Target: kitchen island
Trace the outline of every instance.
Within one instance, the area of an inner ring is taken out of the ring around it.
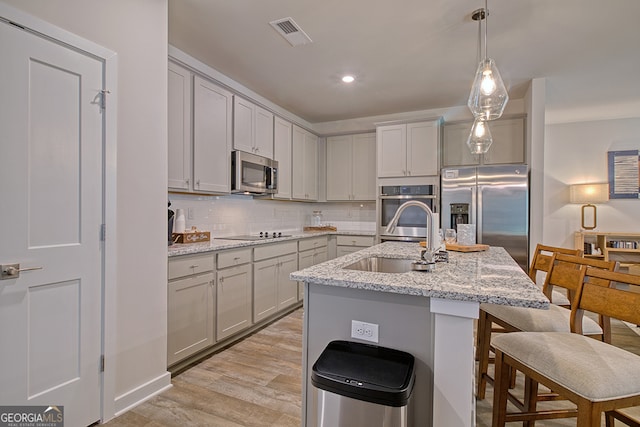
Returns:
[[[378,345],[412,353],[416,360],[416,379],[413,395],[413,422],[414,426],[453,427],[475,426],[473,326],[479,312],[479,304],[483,302],[542,309],[548,308],[549,301],[503,248],[491,247],[488,251],[467,253],[449,252],[449,261],[437,263],[433,272],[408,271],[403,273],[389,273],[353,270],[343,268],[365,258],[376,257],[419,260],[421,247],[415,243],[386,242],[291,274],[291,279],[305,282],[305,309],[303,341],[303,426],[312,427],[317,425],[317,391],[310,381],[312,366],[329,342],[335,340],[359,340],[351,337],[351,321],[355,320],[378,325]]]

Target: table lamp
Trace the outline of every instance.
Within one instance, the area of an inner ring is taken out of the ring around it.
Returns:
[[[594,184],[576,184],[570,185],[570,203],[582,204],[581,213],[581,227],[586,230],[591,230],[596,228],[597,224],[597,216],[595,203],[606,203],[608,200],[608,183],[598,183]],[[593,220],[592,224],[585,224],[585,211],[589,209],[593,210]]]

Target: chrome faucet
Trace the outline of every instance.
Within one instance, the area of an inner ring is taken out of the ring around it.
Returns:
[[[433,217],[433,213],[430,207],[422,201],[410,200],[400,206],[386,228],[386,233],[389,234],[393,233],[402,214],[407,207],[416,206],[422,208],[427,213],[426,226],[426,251],[423,251],[421,255],[423,260],[431,262],[433,259],[433,254],[441,248],[435,246],[435,242],[434,231],[432,225]]]

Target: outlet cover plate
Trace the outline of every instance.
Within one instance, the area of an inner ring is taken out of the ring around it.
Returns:
[[[351,337],[354,338],[371,342],[378,343],[379,339],[379,325],[377,324],[370,323],[356,320],[352,320],[351,329]]]

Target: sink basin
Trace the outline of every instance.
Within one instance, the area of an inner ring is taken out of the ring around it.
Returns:
[[[353,270],[386,273],[404,273],[412,270],[412,264],[413,260],[407,259],[402,259],[379,257],[367,257],[342,268]]]

